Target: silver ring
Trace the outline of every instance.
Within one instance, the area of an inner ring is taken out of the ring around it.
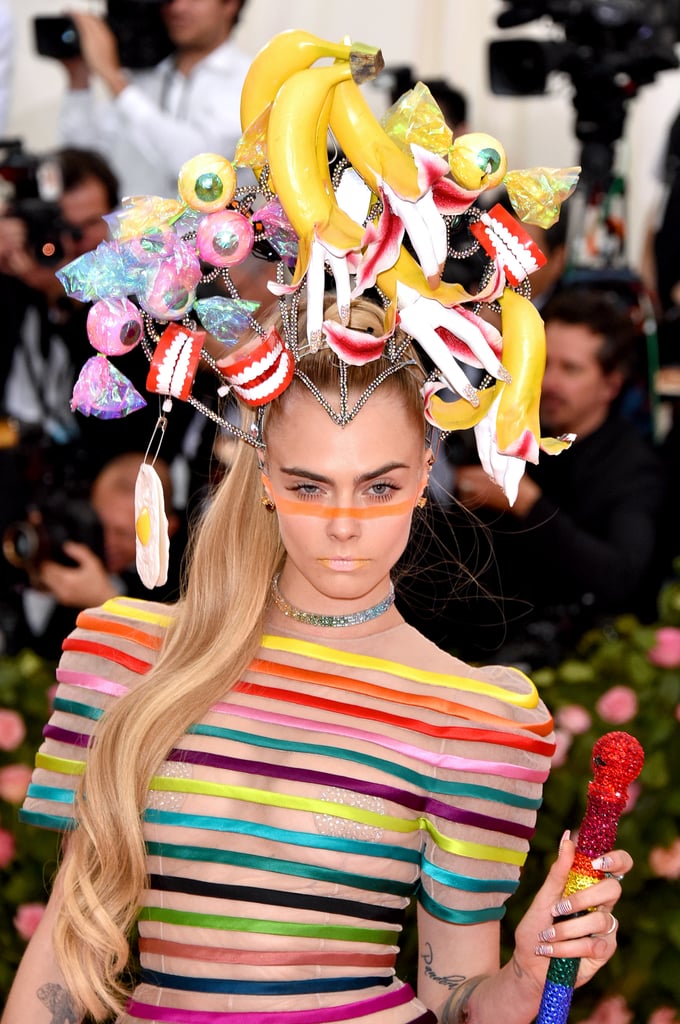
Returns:
[[[605,878],[612,878],[620,882],[626,877],[622,874],[616,874],[609,872],[605,872],[604,875]]]
[[[593,933],[593,937],[605,937],[610,935],[614,933],[618,926],[618,921],[612,913],[608,912],[611,919],[611,923],[609,928],[603,933]]]

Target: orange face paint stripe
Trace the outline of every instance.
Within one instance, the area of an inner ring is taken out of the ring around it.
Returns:
[[[515,726],[515,721],[459,703],[435,696],[412,694],[347,677],[319,672],[255,658],[248,667],[252,672],[317,684],[330,688],[359,693],[379,699],[387,699],[390,703],[421,707],[469,720],[505,728]],[[546,736],[551,730],[551,723],[547,722],[522,724],[524,730]]]
[[[324,519],[332,519],[347,518],[363,520],[382,518],[392,516],[408,515],[413,511],[415,504],[415,499],[398,502],[391,502],[369,507],[350,506],[344,507],[332,507],[324,506],[315,502],[290,500],[271,492],[273,501],[280,512],[287,515],[298,515],[316,517]]]
[[[104,619],[88,612],[81,612],[76,619],[76,625],[80,628],[107,634],[129,640],[147,648],[155,650],[160,648],[163,638],[149,634],[126,623]]]

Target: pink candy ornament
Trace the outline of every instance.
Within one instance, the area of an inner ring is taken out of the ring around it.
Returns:
[[[216,267],[228,267],[242,263],[252,250],[254,241],[254,230],[250,221],[237,211],[220,211],[204,217],[197,230],[196,243],[200,258],[204,261]]]
[[[196,288],[202,276],[200,262],[196,253],[188,245],[182,246],[178,245],[172,258],[158,263],[148,268],[144,277],[144,283],[137,295],[139,303],[144,310],[156,319],[165,321],[181,319],[196,299]]]
[[[99,300],[90,309],[87,319],[87,332],[90,343],[98,351],[106,355],[116,356],[125,354],[138,344],[144,333],[143,319],[139,310],[129,299],[117,299]]]

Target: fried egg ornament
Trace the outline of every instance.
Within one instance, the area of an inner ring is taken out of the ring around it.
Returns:
[[[151,464],[143,463],[140,467],[136,480],[135,495],[136,568],[139,576],[146,588],[153,588],[165,583],[168,575],[169,547],[168,525],[163,488],[159,477]]]

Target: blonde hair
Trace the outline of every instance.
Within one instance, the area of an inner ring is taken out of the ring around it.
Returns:
[[[55,950],[72,998],[98,1021],[119,1012],[128,993],[121,977],[130,959],[129,938],[147,876],[142,821],[150,779],[189,725],[201,719],[211,705],[225,696],[255,656],[260,643],[272,576],[285,560],[276,517],[268,514],[260,502],[262,491],[259,460],[251,446],[240,444],[232,466],[212,496],[193,544],[185,591],[175,609],[157,664],[144,680],[108,710],[96,732],[96,742],[89,748],[87,772],[77,795],[75,812],[79,826],[70,837],[62,870],[64,898],[55,929]],[[379,386],[397,397],[426,437],[421,392],[423,373],[417,365],[398,370]],[[304,372],[328,396],[338,388],[338,359],[327,349],[303,357]],[[389,364],[384,357],[363,367],[348,367],[348,388],[359,396]],[[353,304],[352,328],[382,332],[382,310],[366,300]],[[264,438],[291,397],[306,388],[296,377],[284,395],[267,409]]]

